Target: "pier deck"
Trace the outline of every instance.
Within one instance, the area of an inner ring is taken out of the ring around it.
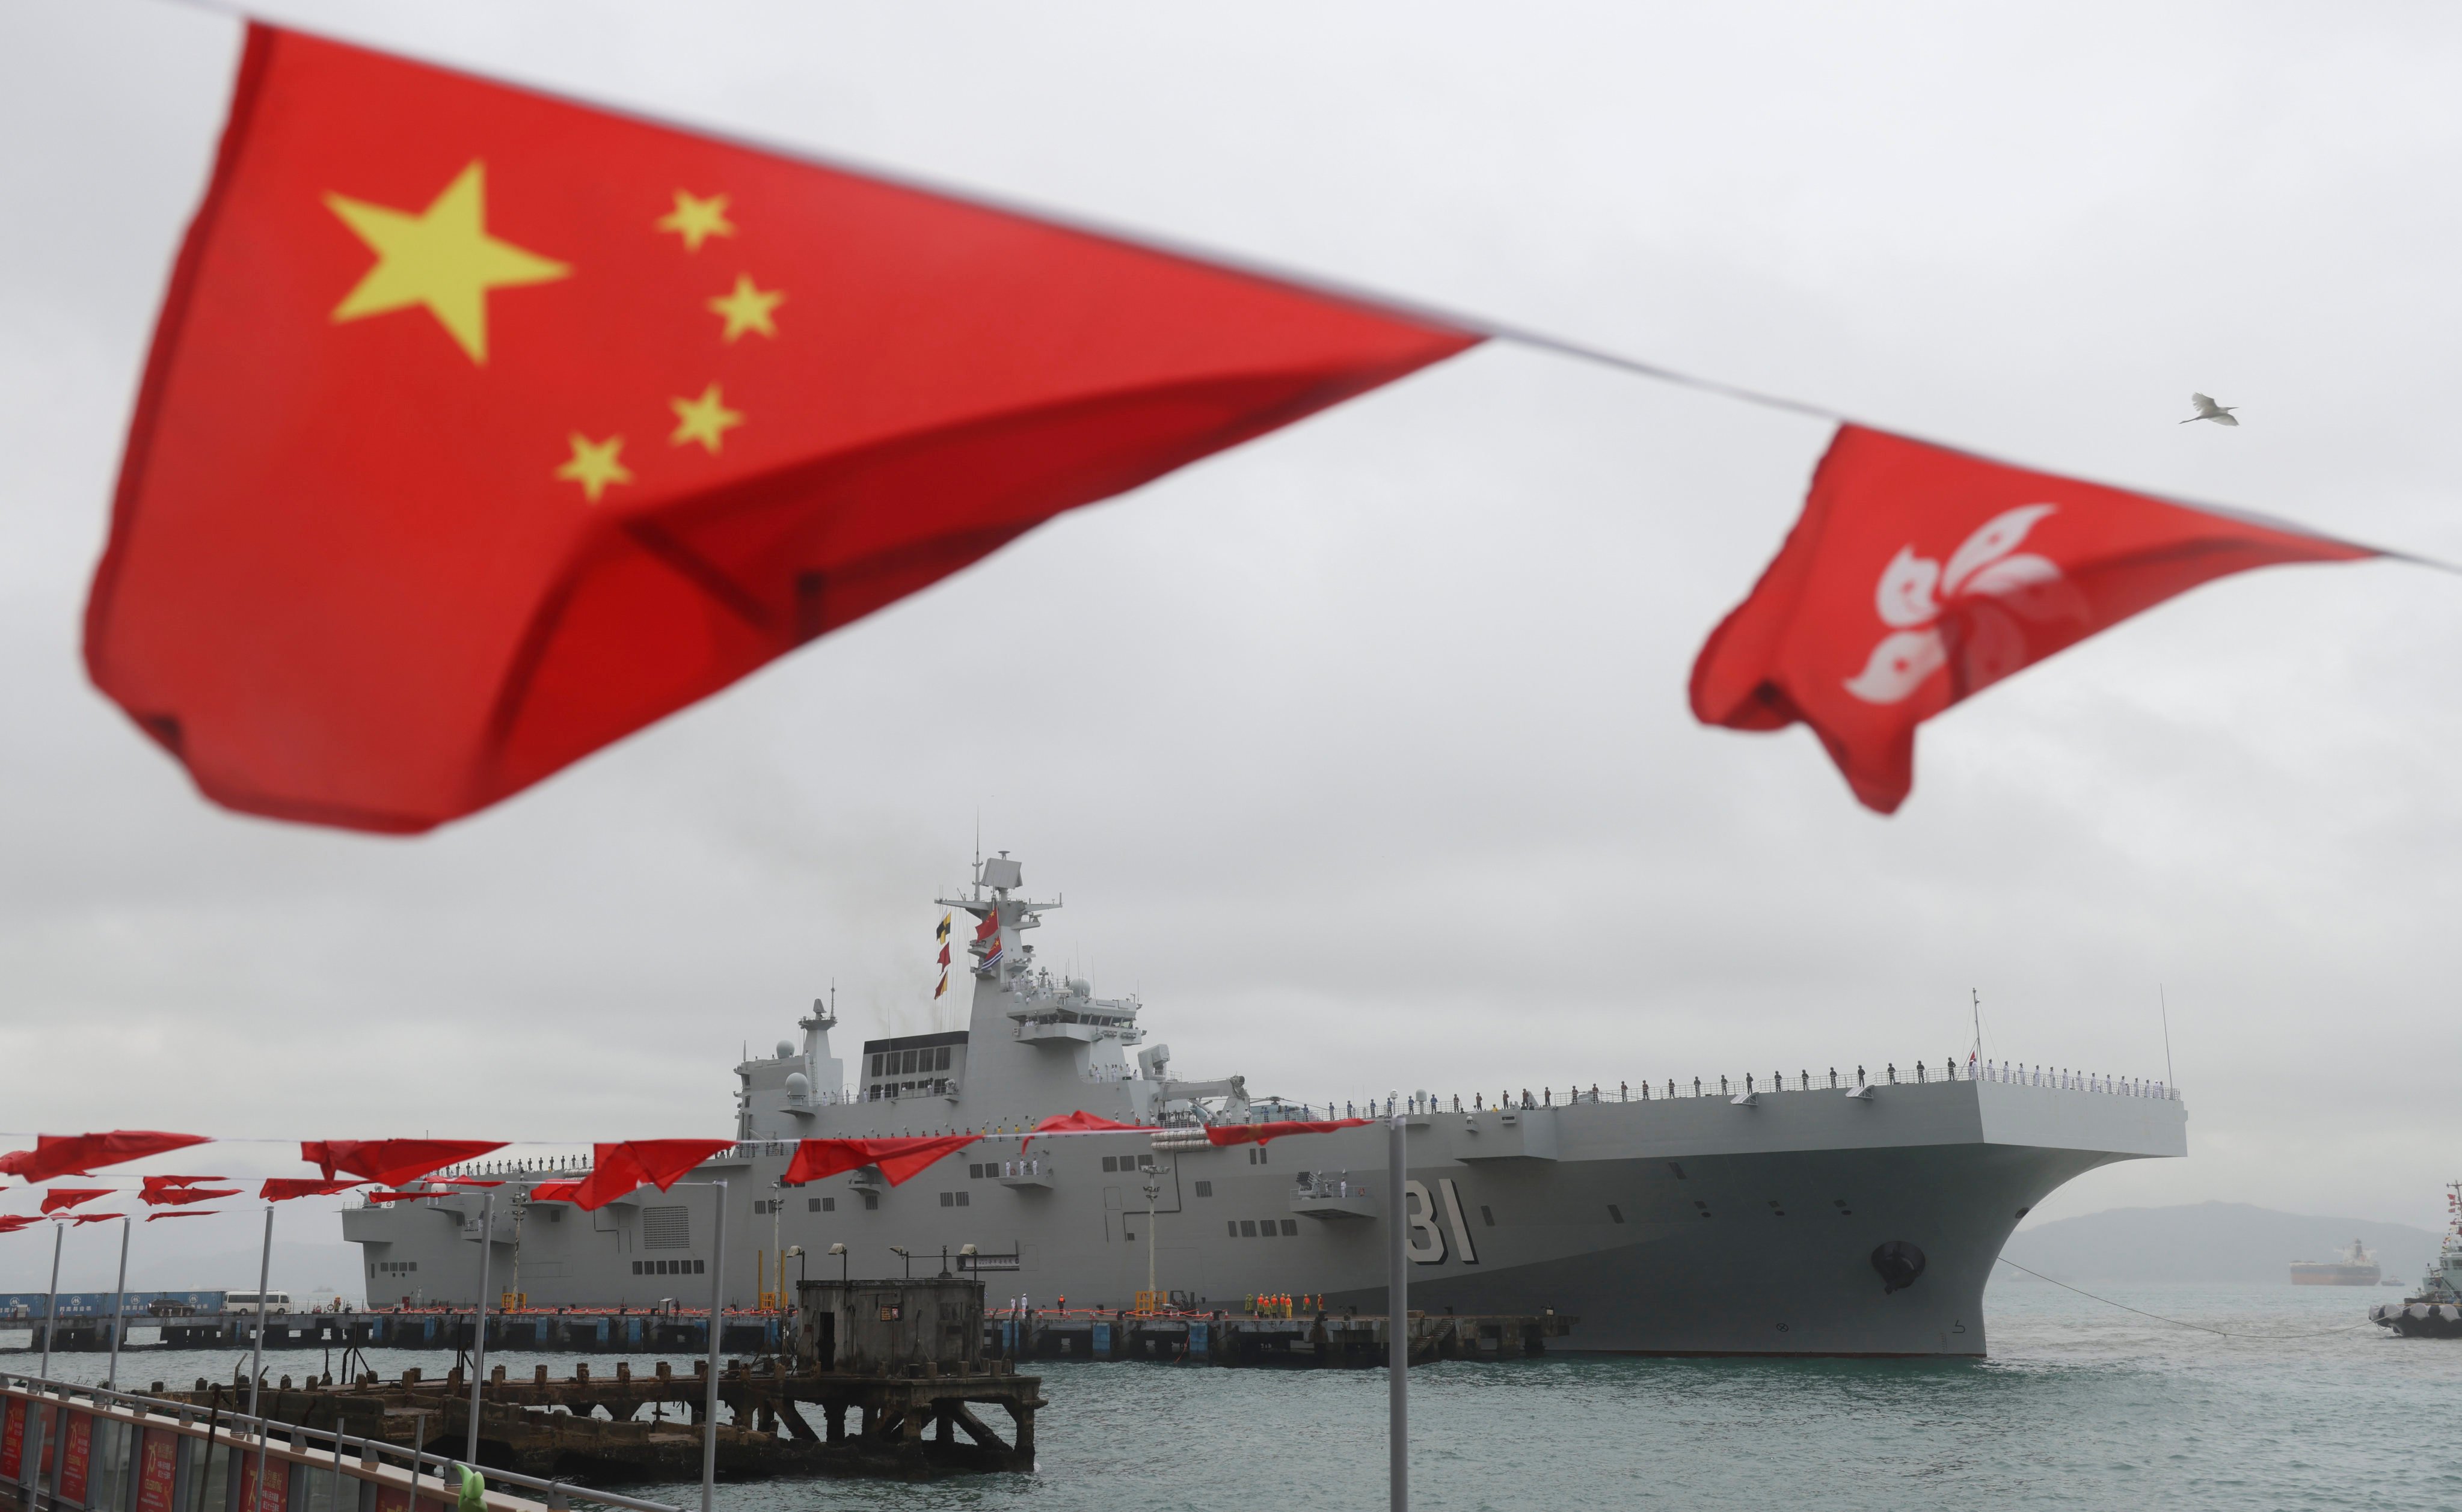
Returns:
[[[738,1362],[720,1375],[719,1397],[728,1411],[717,1433],[718,1474],[739,1480],[800,1474],[868,1475],[913,1479],[950,1473],[1032,1469],[1041,1382],[998,1362],[962,1376],[923,1365],[907,1376],[871,1376]],[[542,1364],[526,1378],[495,1367],[482,1394],[479,1457],[485,1465],[538,1476],[575,1477],[604,1482],[699,1479],[706,1375],[660,1367],[636,1375],[622,1362],[610,1373],[581,1366],[570,1376],[552,1379]],[[261,1413],[275,1420],[393,1445],[459,1453],[467,1436],[469,1384],[458,1368],[433,1379],[415,1369],[389,1382],[370,1372],[339,1385],[282,1377],[263,1391]],[[153,1393],[207,1410],[246,1401],[246,1378],[217,1386],[200,1377],[190,1390]],[[1009,1416],[1005,1438],[976,1411],[995,1407]]]

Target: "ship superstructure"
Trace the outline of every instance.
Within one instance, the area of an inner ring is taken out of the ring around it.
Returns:
[[[2185,1154],[2185,1106],[2174,1088],[1983,1068],[1872,1086],[1782,1077],[1700,1095],[1581,1094],[1571,1103],[1501,1107],[1415,1095],[1399,1110],[1410,1131],[1411,1177],[1400,1194],[1386,1190],[1383,1131],[1373,1126],[1217,1149],[1202,1126],[1301,1112],[1250,1100],[1243,1077],[1176,1078],[1166,1045],[1148,1044],[1142,1004],[1044,970],[1024,937],[1060,905],[1025,896],[1021,863],[1004,853],[979,863],[972,889],[940,904],[975,921],[966,955],[974,988],[965,1030],[873,1039],[849,1062],[831,1048],[835,1015],[821,1002],[800,1023],[802,1037],[737,1066],[736,1146],[696,1174],[729,1181],[723,1218],[711,1187],[645,1188],[595,1213],[524,1198],[535,1180],[574,1175],[507,1166],[492,1232],[483,1236],[475,1193],[346,1210],[344,1237],[362,1245],[370,1302],[473,1300],[482,1238],[497,1246],[492,1275],[517,1278],[531,1306],[646,1307],[706,1300],[713,1220],[728,1222],[728,1303],[754,1306],[796,1245],[813,1265],[836,1243],[857,1271],[941,1262],[983,1274],[992,1294],[1121,1307],[1145,1288],[1150,1258],[1162,1288],[1194,1305],[1227,1306],[1260,1292],[1318,1296],[1328,1307],[1381,1311],[1384,1223],[1397,1214],[1409,1230],[1413,1307],[1473,1313],[1562,1313],[1581,1319],[1565,1348],[1612,1352],[1957,1355],[1984,1353],[1982,1289],[2004,1240],[2026,1212],[2065,1180],[2113,1160]],[[780,1182],[799,1138],[980,1132],[984,1139],[894,1188],[872,1167],[792,1189]],[[1160,1130],[1026,1139],[1041,1118],[1079,1111]]]
[[[2446,1338],[2462,1337],[2462,1181],[2448,1182],[2449,1225],[2436,1255],[2431,1261],[2416,1291],[2398,1304],[2382,1304],[2370,1308],[2370,1320],[2403,1336]]]

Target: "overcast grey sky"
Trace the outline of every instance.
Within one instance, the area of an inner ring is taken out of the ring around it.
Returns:
[[[1183,1070],[1313,1098],[1934,1061],[1964,1048],[1976,988],[1990,1055],[2161,1076],[2165,990],[2192,1154],[2089,1175],[2038,1215],[2214,1198],[2433,1225],[2461,1158],[2456,1103],[2461,580],[2404,564],[2277,570],[2210,586],[2028,672],[1925,728],[1912,801],[1888,821],[1858,809],[1807,733],[1750,737],[1696,727],[1683,703],[1690,659],[1793,520],[1825,426],[1539,354],[1495,345],[1072,518],[478,818],[409,842],[281,826],[216,811],[83,680],[77,618],[160,289],[219,131],[238,24],[163,0],[14,0],[0,9],[0,1130],[162,1127],[269,1136],[421,1134],[576,1139],[726,1131],[731,1060],[836,983],[848,1039],[931,1027],[933,893],[963,881],[975,825],[1067,902],[1038,939],[1044,959],[1138,993]],[[2271,511],[2357,538],[2462,560],[2454,471],[2462,17],[2430,6],[1666,7],[623,4],[265,4],[338,35],[943,181],[1578,338],[2055,470]],[[2192,388],[2241,407],[2242,429],[2177,425]],[[38,1283],[35,1237],[0,1240],[0,1287]],[[244,1242],[238,1217],[188,1226],[188,1243]]]

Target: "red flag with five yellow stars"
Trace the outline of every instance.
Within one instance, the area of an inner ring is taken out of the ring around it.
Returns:
[[[299,34],[252,25],[216,171],[174,272],[131,430],[107,549],[89,603],[85,651],[93,679],[227,807],[378,832],[418,832],[486,806],[817,637],[951,573],[1058,512],[1114,494],[1461,351],[1478,336],[1133,246]]]

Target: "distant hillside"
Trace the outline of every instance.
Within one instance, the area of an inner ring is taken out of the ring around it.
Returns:
[[[2048,1222],[2015,1236],[2004,1250],[2008,1259],[2062,1281],[2173,1282],[2288,1282],[2288,1265],[2295,1260],[2331,1260],[2355,1238],[2372,1251],[2387,1278],[2414,1285],[2438,1246],[2439,1235],[2424,1228],[2350,1219],[2294,1215],[2240,1203],[2210,1202],[2182,1206],[2117,1209]]]

